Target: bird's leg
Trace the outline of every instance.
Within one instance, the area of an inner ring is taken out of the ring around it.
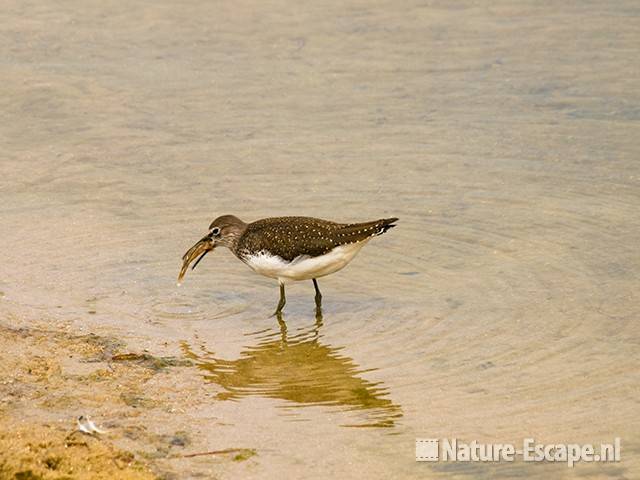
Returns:
[[[317,280],[314,277],[313,282],[315,290],[316,293],[315,298],[316,307],[319,308],[321,307],[322,294],[321,293],[318,286]]]
[[[322,310],[321,305],[322,295],[319,289],[318,284],[316,279],[314,277],[313,282],[316,293],[315,297],[316,309],[316,320],[317,324],[321,325],[322,323]]]
[[[286,303],[285,292],[285,288],[283,283],[281,283],[280,286],[280,299],[275,312],[274,311],[274,316],[278,316],[281,315],[283,307],[284,307]]]

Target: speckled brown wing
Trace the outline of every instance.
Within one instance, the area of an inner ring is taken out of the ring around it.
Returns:
[[[392,227],[396,218],[378,220],[370,222],[354,224],[341,224],[329,221],[308,217],[278,217],[260,220],[249,224],[238,245],[237,251],[240,256],[265,251],[289,261],[301,255],[317,256],[322,255],[340,245],[357,242],[382,233]]]

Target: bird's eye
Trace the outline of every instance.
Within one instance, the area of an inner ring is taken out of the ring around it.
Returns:
[[[220,228],[218,227],[216,227],[212,229],[211,232],[212,235],[216,236],[220,234]]]

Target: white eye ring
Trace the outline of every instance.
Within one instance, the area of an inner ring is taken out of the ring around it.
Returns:
[[[220,228],[218,227],[216,227],[211,230],[211,234],[215,236],[219,235],[220,231]]]

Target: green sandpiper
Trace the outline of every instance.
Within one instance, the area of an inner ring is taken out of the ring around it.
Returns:
[[[382,234],[394,226],[398,218],[388,218],[360,223],[340,223],[309,217],[298,216],[267,218],[247,223],[232,215],[224,215],[215,219],[209,227],[209,232],[183,255],[183,265],[178,278],[178,283],[182,280],[191,262],[198,258],[191,269],[195,268],[205,255],[218,246],[228,247],[233,254],[256,272],[279,281],[280,289],[280,299],[274,315],[280,315],[286,302],[285,293],[285,284],[295,281],[312,280],[316,293],[315,297],[316,307],[320,309],[322,296],[316,279],[336,272],[345,267],[371,238]]]

